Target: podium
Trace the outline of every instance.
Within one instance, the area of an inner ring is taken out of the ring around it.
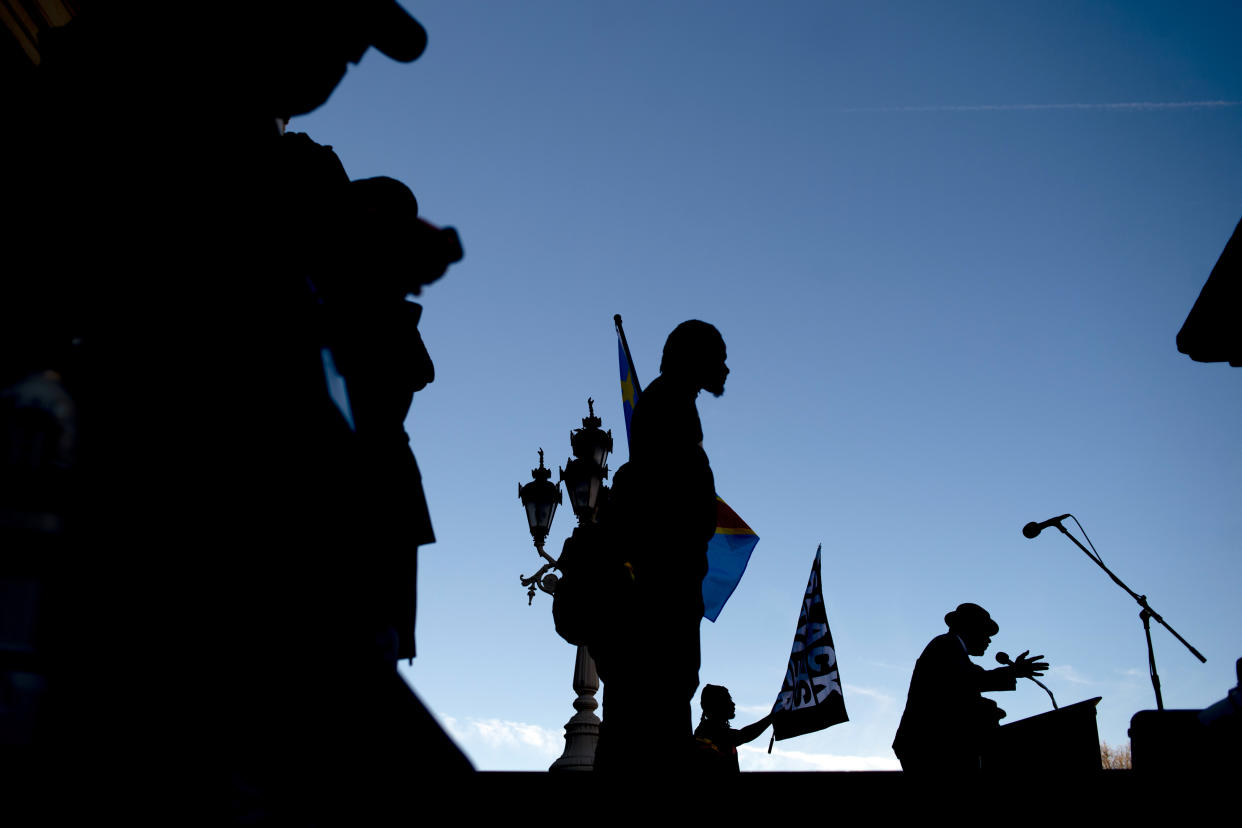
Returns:
[[[1214,734],[1204,727],[1200,719],[1201,710],[1195,709],[1139,710],[1131,719],[1128,733],[1131,739],[1133,768],[1137,771],[1158,771],[1166,773],[1201,773],[1238,766],[1236,730],[1232,740],[1213,738]]]
[[[1090,699],[1010,723],[997,728],[981,756],[983,770],[1010,772],[1089,771],[1102,769],[1095,708],[1102,697]]]

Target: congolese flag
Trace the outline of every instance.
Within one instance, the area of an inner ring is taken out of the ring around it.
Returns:
[[[717,495],[717,525],[715,534],[707,547],[709,570],[703,581],[704,617],[714,622],[741,580],[752,552],[759,539],[758,535]]]
[[[703,581],[704,617],[714,622],[740,582],[759,536],[717,495],[717,522],[716,531],[707,548],[709,570]],[[614,319],[618,336],[621,390],[628,446],[632,414],[641,392],[623,332],[620,316],[616,315]]]

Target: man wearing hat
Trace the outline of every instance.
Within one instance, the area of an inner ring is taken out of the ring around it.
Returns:
[[[1027,658],[1028,651],[1021,654],[1011,665],[987,671],[972,662],[968,656],[982,656],[1000,628],[986,610],[974,603],[963,603],[944,617],[950,631],[932,639],[916,662],[905,708],[893,746],[904,770],[948,772],[980,769],[980,756],[985,740],[1006,713],[991,700],[980,695],[985,691],[1014,690],[1017,678],[1038,676],[1049,667],[1039,656]]]

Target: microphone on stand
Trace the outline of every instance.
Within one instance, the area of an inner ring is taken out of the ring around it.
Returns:
[[[1043,688],[1050,698],[1052,702],[1054,710],[1059,709],[1052,692],[1040,681],[1031,676],[1024,676]],[[995,658],[1000,664],[1008,666],[1016,666],[1007,653],[1001,651],[996,654]]]
[[[1065,514],[1039,523],[1030,522],[1023,527],[1022,534],[1029,539],[1033,539],[1037,536],[1045,529],[1055,525],[1061,529],[1060,523],[1063,519],[1073,516],[1069,514]]]
[[[1144,628],[1147,645],[1149,671],[1159,711],[1164,709],[1159,679],[1156,669],[1149,622],[1153,619],[1163,626],[1199,660],[1204,663],[1207,659],[1178,633],[1157,613],[1151,608],[1146,596],[1136,593],[1109,569],[1092,546],[1091,551],[1060,524],[1063,519],[1073,517],[1070,513],[1039,523],[1031,522],[1024,526],[1022,532],[1025,537],[1034,538],[1045,528],[1055,525],[1072,542],[1138,603],[1142,609],[1139,615]],[[1089,544],[1090,540],[1080,522],[1074,517],[1075,522]]]

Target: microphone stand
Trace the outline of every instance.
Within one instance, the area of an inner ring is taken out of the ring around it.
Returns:
[[[1115,583],[1129,594],[1141,607],[1140,618],[1144,627],[1149,663],[1149,670],[1159,711],[1164,709],[1159,679],[1156,667],[1150,629],[1150,620],[1154,619],[1163,626],[1179,641],[1203,664],[1207,659],[1179,634],[1157,613],[1150,607],[1146,596],[1137,594],[1116,576],[1098,557],[1090,552],[1058,522],[1056,526],[1065,535],[1107,574]]]
[[[1050,697],[1054,710],[1059,709],[1054,696],[1051,690],[1039,680],[1028,675],[1027,678],[1041,687]]]
[[[1042,688],[1049,696],[1053,706],[1054,710],[1059,709],[1052,691],[1040,681],[1032,676],[1022,676],[1032,681]],[[997,662],[1010,667],[1016,666],[1010,657],[1005,652],[999,652],[996,656]]]

